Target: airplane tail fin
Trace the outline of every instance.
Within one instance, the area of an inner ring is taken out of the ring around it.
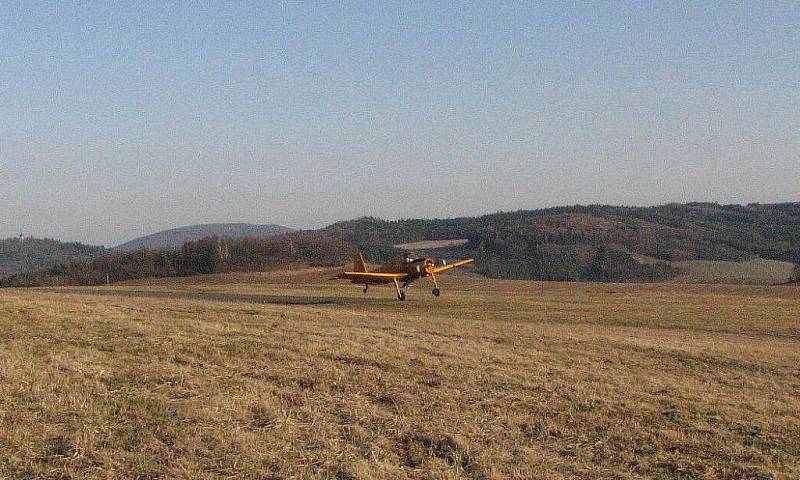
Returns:
[[[359,252],[354,255],[354,272],[368,272],[365,264],[364,258],[361,252]]]

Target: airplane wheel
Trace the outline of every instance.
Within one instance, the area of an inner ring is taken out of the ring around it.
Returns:
[[[366,287],[364,288],[362,289],[364,290],[362,290],[364,294],[366,294],[368,290],[368,288]]]
[[[405,292],[401,291],[400,292],[398,295],[398,299],[401,301],[404,301],[406,298]]]
[[[440,295],[440,291],[439,288],[434,288],[432,291],[433,295],[437,297],[441,296]]]

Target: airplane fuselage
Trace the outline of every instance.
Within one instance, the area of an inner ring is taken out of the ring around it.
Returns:
[[[411,285],[415,281],[420,278],[429,276],[426,267],[434,266],[434,262],[429,258],[422,258],[414,259],[401,257],[397,257],[385,265],[373,271],[376,273],[402,273],[406,275],[398,279],[405,286]],[[372,279],[352,279],[352,283],[359,284],[379,285],[392,283],[394,279],[388,278],[376,278]]]

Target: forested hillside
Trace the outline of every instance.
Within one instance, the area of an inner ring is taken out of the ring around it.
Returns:
[[[764,259],[800,264],[800,203],[743,206],[693,203],[646,207],[580,206],[498,213],[484,216],[448,219],[387,221],[368,217],[333,224],[319,231],[295,233],[269,239],[214,237],[188,242],[179,248],[145,249],[128,253],[116,253],[85,261],[103,252],[101,248],[39,240],[61,254],[46,257],[31,254],[24,258],[29,262],[41,261],[42,272],[0,279],[0,285],[28,285],[62,283],[97,284],[105,281],[107,273],[113,281],[151,276],[179,276],[208,273],[270,269],[291,262],[332,265],[345,263],[356,249],[362,250],[370,261],[381,262],[401,252],[395,245],[411,242],[462,239],[466,242],[444,242],[449,247],[416,253],[448,257],[476,257],[475,271],[491,277],[526,279],[607,281],[695,281],[766,282],[757,278],[774,278],[771,283],[791,282],[792,264],[768,263]],[[746,264],[724,265],[697,262],[757,260]],[[703,276],[705,266],[713,272],[714,276]],[[13,246],[24,251],[23,245],[27,240]],[[751,266],[761,271],[747,273]],[[51,267],[57,258],[59,265]]]
[[[345,242],[328,238],[318,234],[306,233],[270,238],[252,238],[236,239],[212,237],[186,243],[179,249],[147,250],[122,253],[115,252],[87,261],[68,262],[33,273],[11,275],[0,279],[0,287],[17,287],[67,285],[100,285],[109,280],[114,282],[149,277],[172,277],[240,271],[264,271],[295,263],[332,266],[341,264],[351,258],[355,247]]]
[[[106,251],[103,247],[91,246],[78,243],[67,243],[49,239],[21,238],[0,239],[0,275],[4,275],[45,269],[57,264],[74,261],[84,261],[100,255]]]
[[[447,253],[476,256],[478,272],[495,277],[564,280],[634,281],[655,281],[669,279],[678,272],[669,262],[687,260],[743,260],[757,256],[800,264],[800,203],[735,205],[692,203],[644,207],[580,206],[498,213],[484,216],[449,219],[385,221],[369,217],[334,224],[324,229],[327,234],[371,249],[380,246],[423,240],[468,239],[465,245]]]

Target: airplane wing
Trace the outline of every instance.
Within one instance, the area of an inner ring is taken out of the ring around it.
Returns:
[[[391,281],[393,279],[400,279],[408,275],[405,273],[391,273],[369,272],[348,272],[346,271],[340,274],[339,278],[353,279],[374,280],[383,280],[383,279]]]
[[[426,271],[429,273],[437,274],[443,272],[468,264],[472,263],[476,260],[472,259],[463,260],[437,267],[430,268]]]

